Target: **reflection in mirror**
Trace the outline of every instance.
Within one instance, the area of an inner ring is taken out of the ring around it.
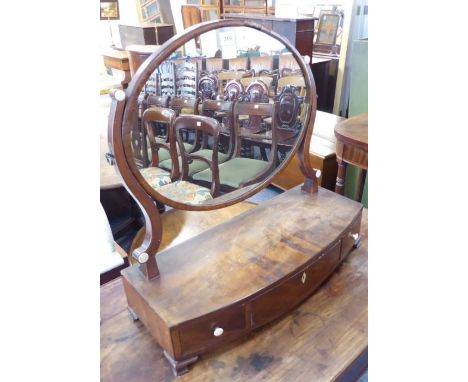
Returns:
[[[248,27],[231,27],[211,31],[197,37],[174,52],[155,70],[141,90],[131,135],[131,143],[134,160],[146,182],[159,194],[171,200],[186,204],[203,204],[229,200],[230,194],[237,195],[272,176],[291,153],[301,134],[308,104],[304,78],[298,62],[283,44],[263,32]]]

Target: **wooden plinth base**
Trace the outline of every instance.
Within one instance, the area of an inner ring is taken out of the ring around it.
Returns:
[[[315,195],[302,192],[298,186],[236,217],[197,236],[158,254],[157,259],[161,274],[158,278],[148,281],[135,266],[122,271],[122,279],[129,306],[163,348],[175,374],[179,375],[188,371],[188,366],[196,361],[199,355],[236,339],[290,311],[314,292],[333,272],[359,241],[362,205],[322,188]]]

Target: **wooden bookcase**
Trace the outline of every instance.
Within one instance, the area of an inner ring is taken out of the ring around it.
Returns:
[[[266,0],[223,0],[224,9],[224,13],[253,13],[264,14],[264,15],[268,14],[267,9],[268,9],[268,5]]]
[[[159,0],[137,0],[137,5],[139,13],[140,22],[152,22],[161,24],[164,23],[163,17],[161,11],[161,5]]]
[[[187,5],[196,5],[200,8],[202,19],[202,21],[207,21],[220,19],[222,12],[222,0],[187,0]]]
[[[174,21],[171,6],[171,0],[135,0],[137,7],[139,16],[140,24],[146,23],[159,24],[174,24]]]

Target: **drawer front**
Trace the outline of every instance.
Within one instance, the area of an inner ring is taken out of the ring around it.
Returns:
[[[325,252],[313,263],[287,280],[277,286],[273,289],[259,296],[253,300],[251,305],[252,321],[252,326],[256,327],[264,324],[291,310],[314,291],[330,274],[339,262],[340,256],[341,241],[339,240],[330,249]]]
[[[181,356],[183,356],[204,351],[210,347],[218,344],[222,342],[231,340],[243,333],[246,329],[245,312],[243,303],[242,305],[232,306],[180,325],[178,329],[181,347]]]
[[[350,251],[354,248],[355,244],[358,244],[360,240],[360,229],[362,213],[359,214],[359,215],[347,230],[344,235],[342,239],[342,243],[341,258],[343,258],[348,255]]]

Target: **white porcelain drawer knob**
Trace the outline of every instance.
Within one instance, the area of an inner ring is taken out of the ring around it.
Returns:
[[[138,257],[138,261],[143,264],[147,262],[149,258],[149,255],[145,252],[141,253]]]
[[[217,326],[214,330],[214,336],[218,337],[222,335],[224,331],[222,328],[218,327]]]

